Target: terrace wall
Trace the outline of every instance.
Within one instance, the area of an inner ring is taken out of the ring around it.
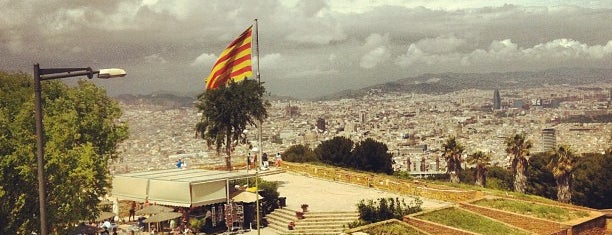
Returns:
[[[429,185],[421,181],[402,179],[398,179],[392,176],[377,174],[354,172],[339,168],[296,163],[284,162],[283,169],[289,171],[307,175],[313,177],[364,186],[395,193],[406,195],[411,195],[451,202],[457,202],[469,200],[481,197],[483,192],[469,190],[464,190],[437,185]]]

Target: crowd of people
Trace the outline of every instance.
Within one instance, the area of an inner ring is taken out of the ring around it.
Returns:
[[[263,153],[261,161],[260,166],[259,166],[261,170],[265,170],[269,169],[269,162],[272,160],[274,161],[274,166],[277,167],[281,167],[282,165],[282,157],[280,153],[277,153],[274,158],[274,159],[270,159],[267,153]],[[254,154],[254,157],[251,157],[251,153],[248,153],[247,158],[247,163],[248,169],[255,169],[255,165],[258,161],[257,162],[258,158],[257,154]]]

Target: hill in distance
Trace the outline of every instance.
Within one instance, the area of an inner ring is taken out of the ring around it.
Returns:
[[[535,88],[548,86],[561,85],[577,86],[603,83],[612,84],[612,69],[590,68],[556,68],[539,71],[532,71],[481,73],[439,73],[435,74],[429,73],[418,76],[406,78],[353,90],[345,90],[335,93],[319,97],[312,100],[333,100],[347,98],[357,98],[362,97],[375,88],[383,93],[390,93],[442,94],[467,89],[477,89],[481,90]],[[147,95],[134,95],[126,94],[115,97],[125,104],[135,104],[140,103],[176,107],[193,107],[198,94],[188,95],[178,95],[171,92],[160,91]],[[284,100],[299,100],[291,97],[282,97],[271,94],[267,99],[271,101]]]
[[[539,71],[531,71],[483,73],[454,73],[424,74],[419,76],[407,78],[354,90],[346,90],[320,97],[315,100],[330,100],[346,98],[355,98],[363,96],[373,89],[377,89],[384,93],[390,92],[405,93],[432,94],[442,94],[467,89],[482,89],[480,90],[535,88],[556,85],[563,85],[578,86],[591,84],[612,83],[612,69],[588,68],[556,68]]]

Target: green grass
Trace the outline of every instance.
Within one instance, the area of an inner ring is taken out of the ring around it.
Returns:
[[[410,227],[395,223],[390,223],[382,225],[360,231],[370,234],[377,234],[398,235],[424,235],[424,233],[422,233]]]
[[[485,199],[474,202],[473,204],[481,206],[493,208],[536,217],[555,221],[559,222],[568,221],[573,219],[585,217],[589,215],[588,212],[567,209],[550,205],[545,205],[522,201],[518,201],[503,199]]]
[[[419,215],[417,218],[426,220],[469,231],[482,234],[529,234],[523,231],[510,227],[509,227],[504,224],[497,222],[486,217],[456,208],[448,208]]]

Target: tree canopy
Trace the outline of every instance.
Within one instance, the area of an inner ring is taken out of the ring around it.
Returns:
[[[330,140],[323,141],[316,147],[315,152],[318,158],[324,163],[336,166],[348,166],[352,165],[350,161],[352,153],[351,152],[354,144],[353,141],[345,137],[340,136],[336,136]]]
[[[43,117],[45,146],[45,170],[47,222],[51,228],[60,231],[71,223],[76,223],[81,220],[94,219],[99,212],[98,206],[101,197],[107,194],[110,183],[108,168],[108,162],[115,154],[116,146],[127,137],[127,125],[117,121],[122,114],[118,104],[106,95],[104,90],[95,86],[92,82],[82,80],[74,87],[69,87],[58,81],[42,82]],[[28,233],[32,231],[38,231],[40,223],[38,217],[39,212],[36,159],[33,78],[25,73],[6,73],[0,71],[0,225],[0,234]]]
[[[201,120],[196,126],[196,131],[201,137],[207,141],[208,146],[214,145],[216,151],[220,152],[223,148],[226,155],[226,166],[228,170],[232,170],[231,155],[234,146],[239,143],[246,143],[246,136],[242,133],[250,126],[255,126],[267,117],[267,108],[269,104],[264,98],[265,89],[262,84],[254,80],[246,79],[240,82],[233,82],[215,89],[211,89],[199,95],[197,107],[202,114]]]
[[[363,170],[371,172],[391,174],[393,173],[392,160],[392,154],[388,153],[388,149],[385,144],[374,140],[370,138],[368,138],[365,140],[357,143],[352,153],[353,160],[348,163],[351,167],[356,169]]]
[[[445,159],[447,163],[447,171],[450,175],[450,181],[454,183],[458,183],[460,181],[459,176],[461,174],[462,168],[461,164],[462,160],[461,158],[464,150],[465,150],[464,146],[459,143],[456,139],[456,137],[449,137],[442,145],[443,151],[442,155]]]

